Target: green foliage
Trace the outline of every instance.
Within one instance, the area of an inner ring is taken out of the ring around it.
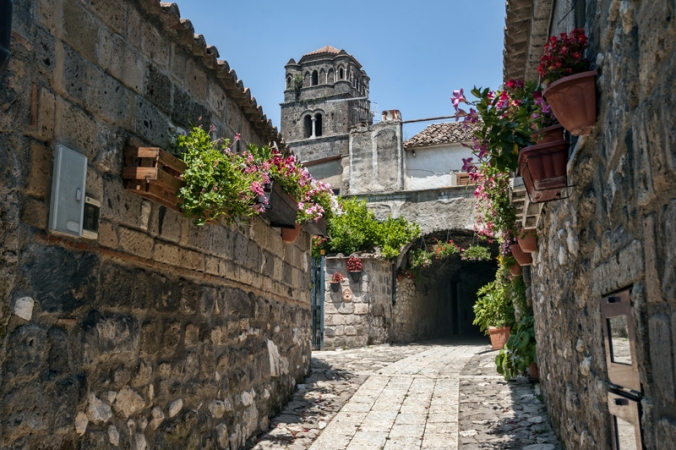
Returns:
[[[461,252],[461,259],[467,261],[487,261],[491,259],[491,255],[490,251],[487,247],[480,245],[472,245]]]
[[[525,316],[513,330],[504,348],[498,354],[495,360],[498,372],[502,374],[508,380],[516,377],[519,373],[523,373],[533,362],[537,363],[536,343],[533,316]]]
[[[382,256],[386,258],[393,258],[399,255],[402,247],[420,235],[420,228],[415,222],[409,222],[403,218],[389,218],[382,222],[375,228],[376,233],[374,240],[375,245],[380,248]]]
[[[515,320],[515,314],[509,289],[510,282],[506,276],[502,267],[499,267],[495,280],[487,284],[478,290],[477,294],[478,298],[473,308],[475,316],[473,324],[479,326],[480,330],[488,335],[488,326],[498,327],[511,326]]]
[[[382,256],[386,258],[392,258],[398,256],[402,247],[420,235],[420,229],[418,225],[401,218],[394,219],[390,217],[381,223],[375,217],[374,213],[367,209],[366,201],[351,198],[340,200],[342,214],[330,217],[328,223],[328,232],[330,239],[316,239],[314,249],[315,255],[322,249],[330,253],[342,253],[348,255],[360,251],[367,251],[376,247],[380,248]]]
[[[232,152],[228,149],[228,140],[212,141],[208,133],[200,127],[194,127],[190,134],[178,136],[177,145],[182,152],[181,157],[188,167],[181,176],[185,184],[177,194],[179,207],[187,217],[193,217],[196,224],[202,225],[209,220],[216,220],[223,216],[229,224],[258,214],[254,207],[257,196],[250,188],[252,184],[260,180],[260,173],[245,173],[246,161],[240,154]]]

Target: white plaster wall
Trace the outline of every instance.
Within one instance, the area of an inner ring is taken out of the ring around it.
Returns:
[[[405,190],[417,190],[453,186],[455,185],[455,173],[461,172],[463,164],[462,158],[467,158],[473,155],[471,150],[459,144],[444,145],[432,147],[415,149],[416,156],[413,156],[411,149],[405,152]]]

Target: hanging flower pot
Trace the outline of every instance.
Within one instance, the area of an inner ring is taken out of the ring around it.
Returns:
[[[597,71],[587,71],[561,78],[549,85],[543,93],[547,100],[560,124],[574,136],[583,136],[589,134],[596,123],[596,79]]]
[[[530,253],[524,253],[518,244],[513,244],[509,246],[512,254],[520,266],[527,266],[532,265],[532,258]]]
[[[515,277],[520,275],[522,271],[522,270],[521,266],[517,263],[518,264],[513,264],[513,265],[509,267],[509,271],[512,276]]]
[[[346,263],[346,266],[349,274],[353,282],[358,282],[361,276],[362,268],[363,270],[363,265],[361,259],[357,257],[349,257]]]
[[[488,329],[493,350],[499,350],[503,348],[510,336],[511,327],[506,327],[498,328],[490,326],[489,325]]]
[[[267,200],[267,204],[264,211],[261,216],[270,222],[270,226],[274,227],[291,228],[295,227],[296,223],[296,218],[298,210],[298,204],[290,195],[284,192],[278,183],[270,183],[264,187],[264,195]]]
[[[282,241],[286,243],[294,243],[298,237],[300,233],[300,224],[295,223],[295,227],[291,228],[286,227],[282,228]]]
[[[327,231],[328,221],[323,217],[318,220],[306,222],[304,225],[307,232],[314,236],[319,236],[326,237]]]
[[[338,272],[334,272],[331,278],[330,284],[333,292],[339,292],[340,290],[341,283],[344,279],[344,277],[342,273]]]
[[[563,140],[525,147],[519,152],[518,169],[519,173],[523,178],[526,189],[531,201],[535,203],[551,201],[559,199],[561,190],[567,186],[567,168],[569,143]]]
[[[542,144],[551,142],[564,140],[564,129],[561,124],[557,123],[557,124],[547,127],[537,132],[532,134],[532,140],[537,144]]]
[[[341,285],[341,283],[339,282],[331,282],[330,284],[332,292],[339,292]]]
[[[356,283],[357,282],[360,280],[362,272],[360,271],[348,271],[349,274],[352,281]]]
[[[530,253],[537,251],[537,233],[535,229],[530,229],[526,230],[522,230],[518,238],[518,242],[519,246],[523,252]]]

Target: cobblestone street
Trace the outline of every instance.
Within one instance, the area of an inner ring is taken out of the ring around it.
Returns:
[[[530,450],[552,450],[560,448],[547,422],[544,407],[535,396],[534,388],[522,378],[515,382],[506,383],[495,371],[493,362],[496,352],[490,352],[488,346],[479,343],[434,341],[421,344],[402,346],[385,346],[342,351],[313,352],[312,374],[297,391],[293,400],[280,415],[271,420],[270,431],[249,447],[255,449],[326,450],[359,449],[479,449],[526,448]]]

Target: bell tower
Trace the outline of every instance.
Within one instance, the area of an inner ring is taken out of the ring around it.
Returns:
[[[288,146],[300,159],[316,179],[329,183],[337,190],[343,189],[344,167],[349,166],[349,130],[359,124],[369,125],[373,123],[369,98],[369,78],[359,62],[344,50],[339,50],[330,46],[326,46],[306,54],[297,62],[292,58],[285,67],[285,82],[284,101],[281,105],[281,132]]]

